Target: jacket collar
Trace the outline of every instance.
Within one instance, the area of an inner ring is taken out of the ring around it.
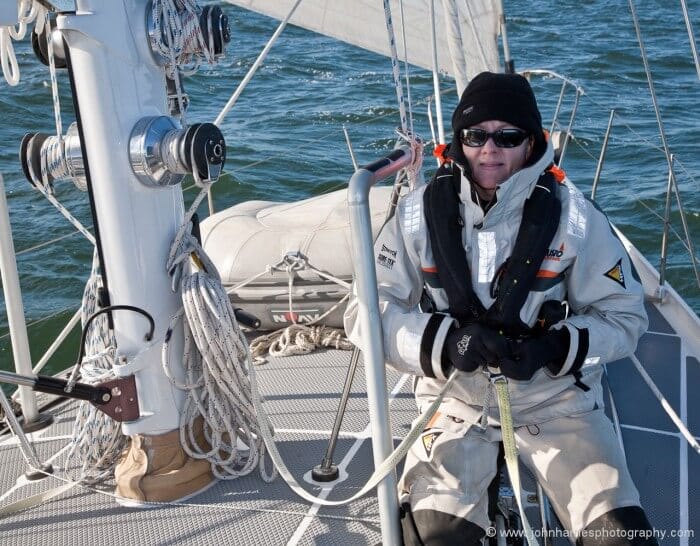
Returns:
[[[534,189],[539,177],[552,162],[554,155],[552,144],[548,141],[545,151],[538,161],[532,165],[524,168],[514,174],[496,188],[496,202],[488,211],[484,217],[484,222],[488,224],[496,223],[506,218],[520,218],[525,201]],[[472,197],[472,183],[467,177],[464,169],[460,167],[461,177],[460,199],[466,207],[475,207]]]

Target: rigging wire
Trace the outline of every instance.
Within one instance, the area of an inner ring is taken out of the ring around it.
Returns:
[[[405,134],[408,129],[407,125],[406,104],[403,92],[403,87],[401,83],[400,72],[398,64],[398,55],[396,47],[396,42],[391,13],[391,9],[389,0],[383,0],[386,27],[388,35],[389,43],[391,54],[391,59],[392,75],[398,101],[400,116],[401,129]]]
[[[224,119],[240,96],[245,88],[268,54],[270,50],[282,32],[286,27],[290,18],[291,18],[302,0],[297,0],[292,7],[285,18],[281,22],[265,46],[236,89],[214,121],[214,125],[220,126]]]
[[[681,200],[680,193],[673,169],[673,161],[667,141],[663,122],[657,101],[654,84],[645,49],[637,16],[635,5],[635,0],[629,0],[629,5],[639,45],[650,92],[662,143],[667,162],[673,189],[676,197],[682,225],[685,233],[685,237],[691,250],[692,263],[693,269],[697,283],[700,287],[700,272],[697,267],[694,258],[695,252],[683,206]]]
[[[403,0],[399,0],[401,26],[404,55],[404,70],[406,86],[406,96],[408,108],[409,126],[410,135],[415,135],[411,96],[410,75],[408,59],[406,31],[404,16],[404,7]]]
[[[681,0],[681,4],[683,12],[685,22],[687,29],[691,50],[697,74],[700,80],[700,60],[696,46],[694,34],[688,11],[687,4],[686,0]]]

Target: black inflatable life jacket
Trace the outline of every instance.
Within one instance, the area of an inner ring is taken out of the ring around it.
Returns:
[[[561,203],[558,197],[558,182],[563,181],[564,173],[552,164],[539,178],[531,195],[525,202],[522,218],[511,255],[500,267],[492,284],[492,296],[496,301],[486,310],[469,281],[471,274],[461,236],[463,223],[459,206],[460,171],[449,162],[441,166],[424,193],[424,210],[437,272],[442,288],[446,291],[450,314],[462,324],[479,321],[501,329],[506,335],[515,336],[529,334],[530,328],[520,320],[520,311],[531,289],[549,246],[558,228],[561,214]]]

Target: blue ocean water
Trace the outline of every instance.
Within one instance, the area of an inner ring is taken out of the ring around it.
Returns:
[[[399,118],[389,59],[289,26],[222,126],[228,145],[226,173],[213,190],[217,210],[249,199],[294,200],[341,188],[354,172],[342,130],[345,125],[359,163],[366,163],[392,149]],[[663,214],[668,172],[628,3],[600,0],[522,1],[504,0],[510,46],[517,69],[545,68],[567,76],[585,89],[578,108],[574,139],[567,149],[564,167],[582,191],[589,194],[611,107],[618,112],[596,199],[612,219],[653,264],[659,264]],[[54,132],[48,69],[37,62],[26,40],[16,46],[23,81],[15,89],[0,80],[0,172],[4,173],[20,274],[34,360],[38,359],[78,306],[90,267],[91,247],[23,178],[17,156],[21,136],[28,131]],[[700,83],[693,62],[689,40],[679,3],[660,0],[637,0],[637,9],[669,145],[676,158],[676,174],[691,234],[700,247]],[[186,79],[185,88],[191,99],[188,122],[213,121],[277,26],[277,21],[224,4],[230,19],[233,38],[223,62]],[[690,255],[675,233],[684,234],[674,197],[667,279],[695,311],[700,314],[700,292],[693,274]],[[410,74],[415,130],[428,141],[431,137],[427,114],[427,98],[433,93],[431,74],[412,68]],[[57,197],[88,226],[91,222],[86,195],[65,182],[57,185]],[[545,120],[552,118],[561,90],[557,83],[534,79],[533,83]],[[0,369],[12,367],[4,300],[0,317]],[[64,127],[74,119],[66,74],[59,74]],[[50,365],[56,370],[71,364],[77,345],[75,334]],[[458,98],[452,80],[443,77],[445,123]],[[691,19],[700,33],[700,3],[689,5]],[[567,122],[572,101],[565,102],[559,118]],[[425,162],[427,175],[434,167],[429,155]],[[194,199],[195,189],[186,190],[187,200]],[[62,240],[36,247],[63,235]]]

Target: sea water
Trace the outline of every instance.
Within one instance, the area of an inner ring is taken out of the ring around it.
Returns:
[[[226,173],[213,189],[216,211],[250,199],[282,201],[301,199],[345,186],[354,171],[343,133],[345,126],[360,165],[382,156],[393,147],[400,120],[389,59],[289,26],[221,126],[227,141]],[[617,112],[596,198],[612,220],[652,263],[659,265],[668,169],[628,2],[599,0],[505,1],[509,44],[517,69],[546,68],[568,77],[585,90],[578,107],[573,141],[569,143],[563,165],[573,181],[589,195],[611,107]],[[79,306],[93,251],[88,243],[23,177],[18,159],[19,144],[24,132],[55,132],[48,68],[38,63],[26,39],[16,46],[22,81],[15,89],[0,80],[0,168],[5,180],[33,358],[35,363]],[[691,234],[700,247],[700,86],[679,1],[645,0],[636,3],[666,137],[676,160],[676,175]],[[225,59],[213,68],[204,67],[183,83],[191,101],[187,122],[212,122],[278,25],[277,21],[224,4],[233,33]],[[697,314],[700,310],[700,292],[694,276],[674,195],[667,278]],[[426,142],[432,139],[427,113],[428,98],[433,92],[431,74],[410,67],[413,128]],[[56,183],[56,196],[87,226],[92,225],[87,197],[69,182]],[[559,83],[532,79],[545,120],[551,120],[559,98]],[[3,299],[0,311],[0,369],[12,369],[10,343]],[[73,363],[77,352],[76,331],[50,364],[49,371],[58,371]],[[64,130],[74,118],[67,75],[59,72],[59,86]],[[458,98],[452,79],[441,78],[445,127]],[[558,117],[566,129],[572,105],[570,89]],[[699,33],[700,2],[689,2],[690,16]],[[426,177],[436,168],[429,154],[425,159]],[[197,192],[187,180],[186,201],[191,202]],[[396,31],[400,32],[398,14],[394,14]]]

